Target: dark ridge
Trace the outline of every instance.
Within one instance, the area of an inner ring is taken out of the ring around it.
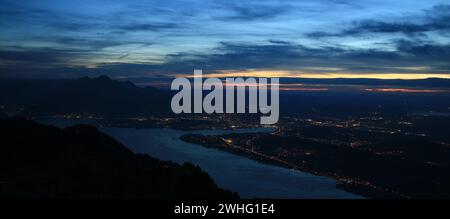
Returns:
[[[9,118],[7,115],[0,111],[0,121],[1,119],[5,119]]]
[[[320,84],[351,85],[360,85],[389,86],[426,87],[450,87],[450,79],[435,78],[421,79],[406,80],[400,79],[375,79],[353,78],[349,79],[345,78],[325,79],[296,78],[281,78],[280,81],[282,83],[293,83],[316,84]]]
[[[237,198],[236,194],[218,188],[209,176],[198,167],[188,163],[181,165],[160,161],[147,155],[135,154],[124,146],[112,138],[100,132],[96,128],[86,125],[78,125],[63,129],[50,126],[44,126],[29,120],[17,119],[0,120],[1,143],[0,148],[0,198],[18,197],[23,198],[173,198],[208,199],[226,199]]]
[[[18,115],[25,116],[37,116],[52,115],[60,113],[75,113],[80,114],[85,113],[103,116],[158,115],[163,115],[170,112],[170,93],[151,87],[144,88],[138,87],[128,81],[122,82],[113,80],[104,75],[96,78],[91,78],[85,77],[75,80],[46,80],[8,79],[0,80],[0,104],[24,109]]]

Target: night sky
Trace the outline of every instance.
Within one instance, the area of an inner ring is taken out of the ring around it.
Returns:
[[[0,77],[43,78],[73,78],[85,76],[107,75],[116,78],[167,77],[192,73],[192,68],[200,68],[215,76],[264,76],[327,78],[344,77],[357,78],[400,78],[405,79],[435,77],[450,78],[450,0],[366,0],[252,1],[193,1],[165,1],[59,0],[0,0]]]

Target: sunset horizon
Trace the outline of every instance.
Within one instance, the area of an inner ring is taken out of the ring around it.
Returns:
[[[157,1],[150,5],[138,0],[129,2],[113,1],[81,1],[76,4],[69,1],[1,1],[2,12],[0,54],[2,77],[37,78],[72,78],[105,75],[112,77],[171,77],[182,74],[188,74],[195,68],[203,69],[206,74],[230,74],[255,77],[346,78],[409,79],[441,78],[450,79],[450,67],[447,62],[450,58],[449,17],[450,6],[447,1],[437,0],[423,2],[362,0],[354,2],[321,0],[317,1],[247,1],[243,3],[232,1],[228,2],[206,1],[202,4],[185,0],[169,2]]]
[[[305,211],[315,216],[386,216],[395,210],[402,214],[421,212],[430,215],[446,210],[441,200],[450,198],[450,0],[125,0],[0,0],[0,210],[14,210],[13,215],[24,212],[47,215],[60,211],[58,217],[81,214],[82,218],[98,210],[101,217],[110,212],[114,217],[199,216],[302,216]]]

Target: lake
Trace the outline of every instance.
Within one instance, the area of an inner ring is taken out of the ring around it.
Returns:
[[[142,129],[126,128],[98,127],[101,131],[110,135],[136,153],[144,153],[161,160],[172,161],[178,163],[190,162],[199,166],[210,175],[217,184],[222,188],[237,192],[243,198],[265,198],[298,199],[308,198],[319,199],[337,199],[362,198],[362,197],[336,188],[336,181],[329,178],[318,176],[303,172],[261,163],[244,157],[215,149],[206,148],[199,145],[184,142],[179,139],[180,136],[189,133],[195,133],[207,135],[215,135],[235,132],[239,133],[260,132],[269,132],[273,130],[269,128],[257,128],[232,130],[211,130],[183,131],[171,129]],[[53,118],[51,119],[39,119],[38,122],[63,127],[69,126],[80,122]]]

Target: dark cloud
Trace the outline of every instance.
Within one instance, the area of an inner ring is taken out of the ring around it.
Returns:
[[[441,65],[450,59],[450,45],[445,45],[431,44],[420,41],[408,41],[403,40],[393,42],[395,50],[367,49],[344,49],[340,47],[319,47],[315,48],[295,43],[272,41],[266,44],[250,44],[222,43],[209,54],[186,53],[176,54],[168,56],[166,63],[162,65],[166,69],[189,72],[191,68],[203,68],[212,70],[231,69],[256,69],[260,68],[289,69],[300,69],[306,67],[329,67],[342,68],[349,72],[354,72],[363,73],[368,72],[372,73],[377,72],[393,72],[389,67],[407,66],[429,66],[427,73],[448,73],[450,69],[448,65]],[[395,70],[400,73],[403,70]]]
[[[246,5],[230,4],[226,4],[225,7],[229,10],[230,14],[226,16],[221,16],[217,18],[225,21],[251,21],[268,19],[277,17],[289,12],[291,8],[287,5],[281,4],[262,4]]]
[[[88,30],[94,30],[101,27],[101,25],[84,21],[74,21],[62,19],[61,20],[47,23],[47,26],[58,31],[59,31],[80,32]]]
[[[103,39],[100,37],[92,39],[93,38],[79,38],[63,36],[49,36],[46,41],[59,43],[72,48],[82,48],[86,50],[92,50],[93,52],[101,50],[107,48],[116,46],[129,45],[133,44],[137,45],[141,45],[148,46],[153,44],[152,42],[142,41],[136,41],[125,39],[118,37],[111,37]]]
[[[436,45],[423,43],[415,41],[414,41],[401,40],[397,42],[397,48],[398,52],[419,58],[424,58],[430,60],[441,61],[448,62],[450,59],[450,45]]]
[[[373,20],[366,20],[364,21],[358,22],[354,28],[346,31],[345,30],[344,34],[358,34],[363,32],[384,33],[392,33],[399,32],[408,34],[411,33],[423,32],[437,29],[436,26],[431,24],[416,24],[407,22],[399,23],[394,23],[384,22]]]
[[[347,28],[340,32],[327,32],[319,31],[306,34],[306,36],[313,38],[330,37],[356,36],[364,34],[379,33],[402,33],[408,35],[423,34],[421,33],[432,31],[437,31],[450,32],[450,5],[438,5],[429,10],[426,10],[424,15],[421,15],[424,21],[420,23],[407,21],[402,22],[392,21],[383,21],[371,19],[354,22],[351,28]]]
[[[20,7],[14,4],[6,3],[2,3],[2,8],[0,8],[0,18],[7,18],[12,19],[10,18],[19,19],[27,18],[30,19],[41,19],[45,18],[58,16],[58,14],[50,10],[45,9],[31,8],[20,6]]]
[[[136,18],[146,17],[149,14],[155,14],[156,9],[138,8],[124,8],[116,12],[105,15],[95,14],[85,14],[65,12],[30,7],[12,4],[5,4],[0,10],[0,18],[4,19],[3,22],[8,24],[22,25],[30,27],[46,27],[56,31],[65,33],[70,32],[74,32],[85,33],[90,31],[95,32],[109,32],[122,33],[140,31],[160,31],[162,30],[178,28],[180,21],[174,22],[159,22],[149,23],[135,22]],[[12,28],[17,28],[17,26],[12,26]]]
[[[392,42],[397,50],[390,51],[371,49],[344,49],[337,47],[322,47],[314,48],[295,43],[275,40],[264,44],[222,43],[208,54],[196,53],[180,53],[168,55],[164,63],[141,63],[137,64],[119,63],[99,64],[96,68],[70,67],[70,59],[77,58],[89,58],[88,53],[82,52],[45,50],[41,51],[0,51],[0,59],[31,64],[17,65],[4,65],[0,66],[2,72],[12,71],[17,74],[28,74],[33,73],[37,75],[70,76],[74,77],[88,75],[106,74],[112,76],[126,76],[130,77],[163,75],[169,73],[190,73],[195,68],[202,68],[208,71],[231,69],[239,70],[264,68],[275,69],[282,67],[282,69],[299,69],[311,67],[330,67],[343,69],[347,72],[351,72],[364,74],[365,72],[376,73],[404,72],[411,73],[412,69],[395,69],[400,66],[408,67],[413,66],[428,66],[427,73],[449,73],[450,65],[446,64],[450,58],[450,45],[431,44],[420,41],[411,41],[401,40]],[[36,64],[54,67],[35,68]],[[116,61],[120,61],[120,57],[116,57]]]
[[[118,25],[111,27],[114,29],[125,31],[158,31],[167,29],[171,29],[178,28],[178,25],[174,23],[150,23],[152,24],[147,23],[143,24],[139,24],[131,23],[132,24]]]
[[[278,40],[270,40],[267,42],[275,44],[282,44],[287,45],[291,44],[291,42]]]
[[[34,8],[25,6],[5,3],[0,10],[0,17],[5,24],[13,28],[17,28],[21,26],[21,25],[29,27],[41,27],[45,26],[52,29],[56,31],[63,31],[78,32],[97,28],[100,26],[94,21],[97,20],[90,16],[83,16],[67,13],[63,13],[51,10],[39,8]]]
[[[77,77],[86,75],[105,74],[113,76],[137,76],[160,75],[178,73],[190,73],[194,67],[213,71],[227,69],[253,69],[264,68],[285,70],[309,67],[332,67],[341,68],[349,72],[394,72],[396,66],[430,66],[427,73],[440,72],[450,72],[450,68],[448,64],[450,47],[440,38],[420,42],[421,37],[407,37],[394,35],[408,40],[391,41],[392,37],[388,38],[381,35],[377,40],[384,45],[371,44],[371,50],[366,47],[353,48],[340,45],[324,46],[322,42],[309,39],[293,38],[297,33],[290,30],[296,28],[310,28],[311,21],[328,22],[332,25],[341,22],[340,18],[325,10],[341,10],[346,13],[349,8],[359,7],[353,1],[335,0],[325,0],[318,3],[285,1],[254,1],[218,3],[206,2],[199,3],[185,2],[186,11],[179,2],[158,3],[133,6],[121,3],[122,7],[109,9],[98,2],[90,11],[84,11],[85,6],[73,11],[54,7],[53,11],[40,9],[4,6],[0,10],[0,23],[5,31],[4,42],[0,48],[0,75],[46,75],[50,77],[69,76]],[[409,36],[414,36],[432,31],[449,34],[450,5],[439,5],[421,12],[415,19],[381,20],[372,15],[375,9],[370,11],[369,19],[356,21],[342,30],[330,29],[337,32],[315,32],[307,35],[316,38],[334,36],[347,45],[354,43],[342,37],[349,36],[363,36],[376,33],[381,34],[403,33]],[[158,47],[146,49],[141,47],[157,43]],[[308,45],[297,42],[311,42],[315,44]],[[145,59],[146,54],[153,60]],[[405,10],[395,10],[402,14]],[[99,63],[106,59],[109,63]],[[41,7],[37,2],[34,7]]]
[[[186,65],[194,67],[197,66],[206,66],[209,68],[219,69],[224,68],[240,68],[238,69],[250,68],[271,67],[279,65],[288,64],[294,60],[305,56],[312,55],[311,49],[301,45],[295,44],[289,44],[271,43],[262,45],[258,45],[238,43],[232,43],[222,42],[218,47],[212,50],[210,54],[182,53],[178,54],[174,54],[167,56],[168,63],[174,63],[178,65]]]
[[[80,51],[67,50],[63,50],[47,48],[43,48],[41,49],[33,49],[11,50],[0,50],[0,60],[14,62],[18,63],[33,64],[49,65],[58,64],[67,64],[68,59],[81,55]]]

